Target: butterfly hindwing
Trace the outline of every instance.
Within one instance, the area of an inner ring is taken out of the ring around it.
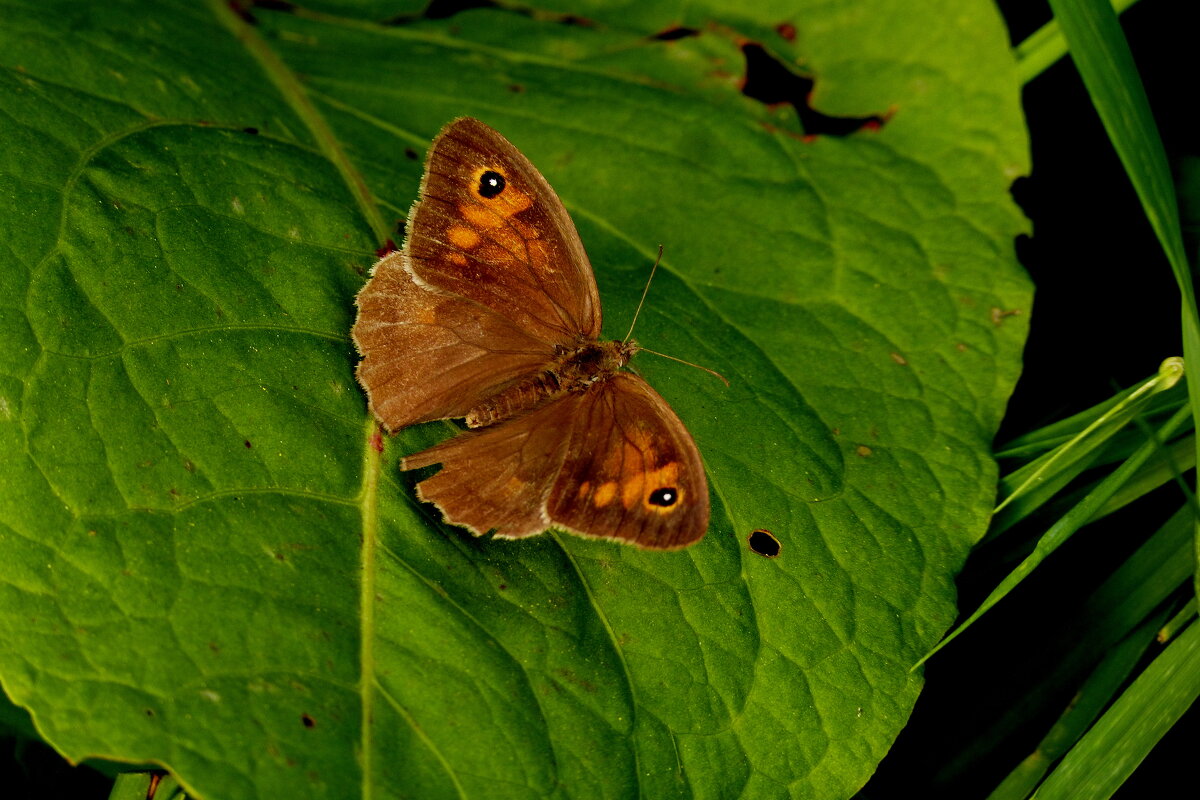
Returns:
[[[627,373],[618,373],[587,392],[574,417],[563,466],[548,500],[548,514],[552,522],[580,535],[621,540],[651,549],[674,549],[692,544],[705,534],[709,519],[709,498],[704,468],[693,439],[667,403],[640,377]]]
[[[583,395],[571,395],[553,402],[527,415],[476,431],[465,432],[432,448],[405,458],[401,466],[407,470],[441,463],[441,470],[416,485],[419,499],[437,505],[446,521],[469,529],[477,536],[492,530],[500,538],[520,538],[544,532],[551,524],[545,507],[566,455],[571,430],[585,401]]]
[[[666,402],[640,378],[623,372],[584,393],[566,395],[527,415],[478,431],[469,431],[439,445],[404,459],[403,468],[412,469],[441,463],[441,471],[417,484],[418,497],[439,507],[446,521],[481,535],[492,529],[499,538],[522,538],[555,526],[589,538],[616,539],[651,549],[676,549],[694,543],[706,532],[709,514],[708,493],[703,466],[693,440]]]

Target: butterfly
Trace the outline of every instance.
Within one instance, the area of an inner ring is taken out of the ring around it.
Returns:
[[[441,464],[441,470],[416,484],[417,497],[438,507],[446,521],[480,535],[519,539],[553,529],[661,550],[682,548],[703,538],[709,522],[709,496],[703,464],[692,437],[665,400],[640,377],[624,368],[639,347],[633,341],[601,341],[601,304],[592,268],[573,222],[553,189],[526,157],[498,132],[476,119],[460,117],[441,129],[428,154],[417,200],[410,211],[404,248],[379,260],[357,298],[358,315],[351,335],[362,358],[356,370],[373,414],[389,432],[430,420],[464,418],[469,430],[401,461],[404,471]]]

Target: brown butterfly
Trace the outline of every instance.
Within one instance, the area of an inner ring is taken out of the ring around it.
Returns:
[[[601,306],[594,275],[575,227],[557,195],[536,168],[502,135],[476,119],[460,118],[445,127],[431,145],[418,198],[410,212],[405,247],[380,259],[357,299],[358,317],[351,334],[363,358],[356,371],[374,414],[388,431],[431,420],[464,417],[471,430],[401,461],[404,470],[442,464],[442,470],[417,484],[417,496],[438,506],[447,521],[481,536],[493,529],[497,537],[520,538],[556,528],[584,536],[616,540],[652,549],[675,549],[697,542],[707,530],[710,505],[704,468],[693,439],[669,406],[643,379],[622,369],[639,348],[633,341],[600,342]]]

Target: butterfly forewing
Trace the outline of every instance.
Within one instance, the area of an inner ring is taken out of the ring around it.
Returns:
[[[410,273],[404,269],[402,253],[393,253],[375,265],[371,279],[357,297],[359,315],[351,334],[362,357],[356,374],[368,393],[371,408],[387,429],[392,431],[418,422],[463,416],[512,381],[543,367],[550,355],[544,342],[523,332],[514,322],[487,308],[454,295],[434,292],[415,284]]]
[[[601,322],[599,297],[591,268],[572,221],[555,193],[534,166],[500,134],[477,120],[462,118],[445,127],[434,142],[428,159],[421,197],[410,215],[407,248],[411,268],[421,283],[471,299],[514,321],[525,331],[550,343],[571,343],[581,334],[590,338],[599,335]]]

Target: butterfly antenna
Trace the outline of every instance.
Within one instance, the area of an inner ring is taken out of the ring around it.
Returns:
[[[658,245],[658,255],[653,265],[649,276],[647,280],[628,332],[622,341],[623,344],[628,342],[632,334],[635,325],[646,298],[650,285],[661,259],[663,252],[663,245]]]
[[[723,381],[726,386],[730,386],[730,382],[720,373],[710,368],[672,356],[645,348],[637,347],[638,352],[643,352],[648,353],[671,360],[708,372]]]

